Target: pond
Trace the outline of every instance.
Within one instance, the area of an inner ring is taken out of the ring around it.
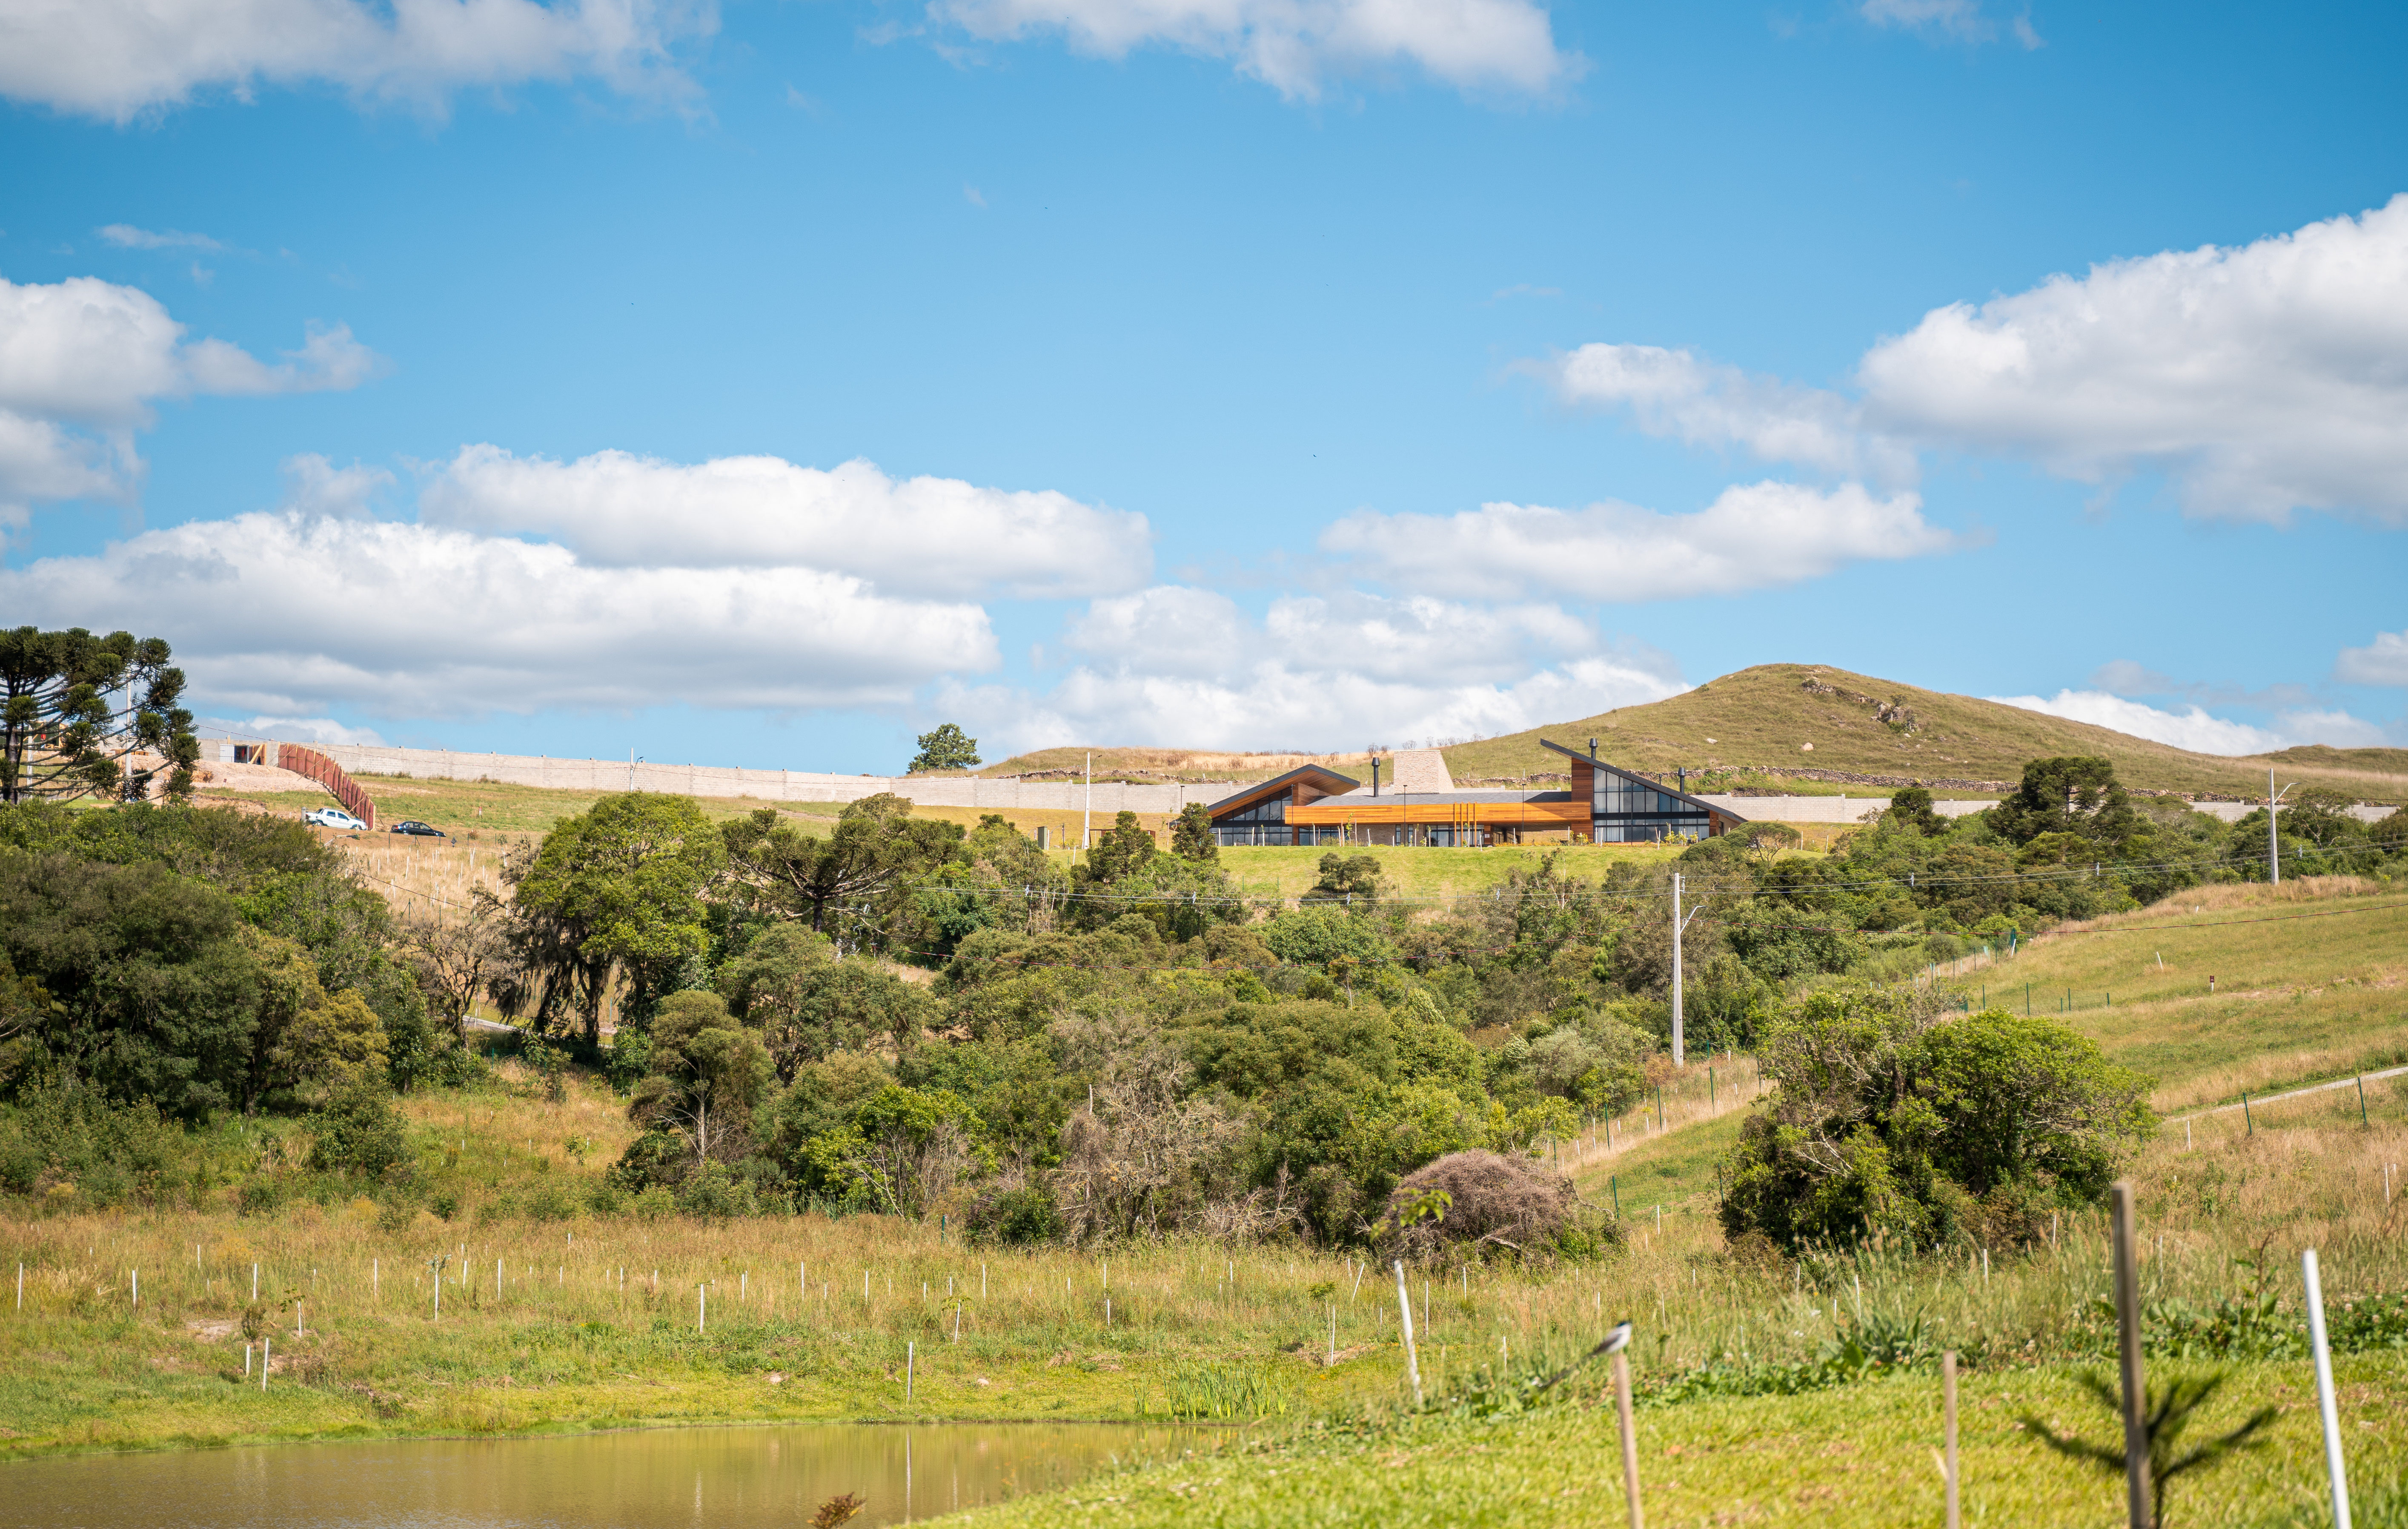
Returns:
[[[668,1429],[517,1439],[379,1441],[43,1459],[0,1466],[0,1527],[15,1529],[801,1529],[828,1497],[856,1492],[866,1500],[855,1527],[901,1523],[1068,1484],[1116,1461],[1165,1456],[1182,1446],[1173,1431],[1107,1424],[822,1424]]]

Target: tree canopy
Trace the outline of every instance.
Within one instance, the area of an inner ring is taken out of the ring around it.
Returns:
[[[177,801],[189,796],[199,754],[192,714],[179,704],[186,682],[182,671],[169,666],[170,645],[161,639],[137,639],[122,629],[99,638],[81,627],[50,633],[24,625],[0,633],[0,803],[86,798],[139,800],[149,795],[155,772],[165,770],[165,795]]]

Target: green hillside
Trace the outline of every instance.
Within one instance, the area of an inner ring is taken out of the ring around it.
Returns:
[[[2104,756],[2128,786],[2199,796],[2263,797],[2267,761],[2208,756],[1971,697],[1935,692],[1828,667],[1783,664],[1744,669],[1664,700],[1449,748],[1444,753],[1456,781],[1508,780],[1560,772],[1563,760],[1540,747],[1540,737],[1578,748],[1595,736],[1603,758],[1655,772],[1685,767],[1709,788],[1771,781],[1799,791],[1925,782],[1966,796],[2011,787],[2030,758],[2067,755]],[[2408,801],[2408,762],[2398,750],[2348,751],[2319,748],[2286,751],[2280,761],[2286,779],[2328,785],[2371,801]]]

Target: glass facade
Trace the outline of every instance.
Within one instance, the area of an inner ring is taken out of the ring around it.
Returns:
[[[1712,832],[1712,815],[1651,784],[1599,765],[1595,771],[1592,805],[1592,838],[1598,843],[1646,843],[1675,835],[1703,838]]]

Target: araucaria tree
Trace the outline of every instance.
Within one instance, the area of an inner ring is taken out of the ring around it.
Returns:
[[[165,793],[179,801],[189,796],[198,752],[191,714],[178,705],[186,681],[181,671],[168,666],[169,643],[120,631],[97,638],[82,627],[50,633],[26,625],[0,634],[0,802],[94,797],[110,800],[147,797],[157,770],[166,770]]]

